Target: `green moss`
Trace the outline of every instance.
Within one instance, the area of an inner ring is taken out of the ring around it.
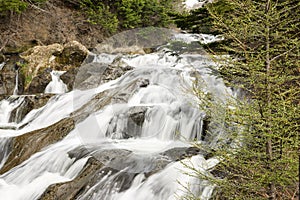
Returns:
[[[28,72],[28,63],[17,62],[16,64],[20,67],[20,71],[23,76],[25,77],[24,87],[27,88],[31,82],[33,78],[33,75]]]

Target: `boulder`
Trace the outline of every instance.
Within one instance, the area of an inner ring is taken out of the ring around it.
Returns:
[[[66,71],[66,75],[62,76],[62,79],[67,86],[69,90],[73,90],[72,89],[73,82],[77,73],[76,68],[78,68],[84,60],[88,54],[88,49],[78,42],[76,41],[72,41],[64,45],[56,44],[45,46],[36,46],[32,48],[21,54],[21,56],[26,62],[26,63],[22,70],[26,78],[25,93],[30,94],[43,93],[46,87],[51,80],[50,74],[51,70]]]
[[[24,87],[25,78],[22,73],[20,69],[23,61],[17,54],[15,55],[6,55],[5,57],[0,55],[0,60],[1,58],[2,62],[0,62],[0,95],[13,95],[16,84],[16,78],[18,78],[18,94],[19,94],[23,93]],[[18,72],[18,77],[17,75]]]
[[[118,78],[125,74],[127,72],[133,69],[133,68],[124,62],[119,58],[117,58],[111,63],[113,64],[99,63],[89,63],[85,64],[78,69],[77,72],[76,77],[74,83],[74,88],[79,89],[89,89],[94,88],[102,84]],[[62,79],[64,78],[63,76]]]
[[[78,42],[76,41],[71,41],[63,46],[63,51],[59,54],[57,55],[56,60],[60,65],[56,66],[56,70],[61,70],[66,71],[70,68],[72,68],[80,66],[87,56],[89,51],[88,50],[87,48]]]

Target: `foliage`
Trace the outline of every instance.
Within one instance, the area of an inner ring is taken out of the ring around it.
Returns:
[[[10,11],[18,13],[20,13],[26,9],[30,4],[34,4],[44,2],[47,0],[0,0],[0,15],[5,14],[6,14],[6,12]]]
[[[101,25],[103,29],[104,29],[109,32],[108,33],[115,33],[118,27],[118,21],[117,16],[110,11],[110,7],[99,1],[87,0],[82,0],[80,3],[80,7],[84,10],[88,17],[88,21],[93,24],[97,24]]]
[[[101,26],[110,33],[113,33],[117,31],[117,29],[128,29],[141,27],[156,26],[167,26],[170,22],[170,18],[168,14],[171,10],[172,6],[172,1],[168,0],[161,1],[155,0],[126,0],[108,1],[85,0],[80,0],[80,8],[84,10],[88,18],[89,22],[100,25]]]
[[[122,0],[117,3],[117,11],[119,15],[119,19],[122,21],[121,26],[124,28],[132,28],[152,26],[165,26],[167,25],[169,20],[170,20],[167,13],[170,8],[170,3],[162,1],[154,0]]]
[[[216,30],[220,31],[231,44],[223,46],[224,51],[231,52],[231,60],[226,60],[227,64],[223,64],[220,70],[223,77],[230,86],[242,88],[248,97],[235,103],[215,101],[205,106],[211,121],[211,135],[215,134],[216,127],[220,128],[227,133],[226,137],[221,139],[215,153],[220,159],[221,163],[214,172],[220,179],[211,180],[219,187],[215,195],[215,199],[292,199],[297,198],[299,185],[299,161],[298,150],[299,146],[300,116],[299,110],[300,100],[299,86],[300,82],[299,51],[300,43],[299,37],[300,17],[300,2],[295,0],[287,1],[275,1],[269,0],[263,1],[223,0],[218,2],[226,5],[226,9],[222,10],[212,4],[208,5],[208,10],[213,18]],[[199,98],[206,103],[204,94],[195,90]]]
[[[214,19],[211,15],[209,11],[207,6],[205,6],[189,11],[182,12],[180,13],[178,12],[173,14],[174,20],[176,25],[183,30],[192,31],[190,32],[197,33],[216,34],[220,34],[220,30],[216,29],[213,24]],[[230,8],[229,6],[222,1],[215,1],[210,5],[212,6],[221,13],[226,13]]]

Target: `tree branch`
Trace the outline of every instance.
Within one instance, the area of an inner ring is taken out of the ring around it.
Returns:
[[[290,52],[296,48],[296,46],[291,49],[287,51],[272,58],[270,61],[271,62],[281,57],[282,56],[283,56]]]

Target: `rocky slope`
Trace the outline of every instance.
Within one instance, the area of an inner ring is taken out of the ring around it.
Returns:
[[[49,0],[40,7],[30,7],[21,14],[12,14],[8,16],[0,16],[0,48],[4,54],[8,54],[21,52],[35,45],[47,45],[55,43],[64,44],[74,40],[78,41],[88,48],[92,48],[94,44],[96,44],[102,41],[104,37],[103,31],[99,26],[89,23],[79,11],[74,9],[72,4],[67,3],[71,1],[53,0]]]

